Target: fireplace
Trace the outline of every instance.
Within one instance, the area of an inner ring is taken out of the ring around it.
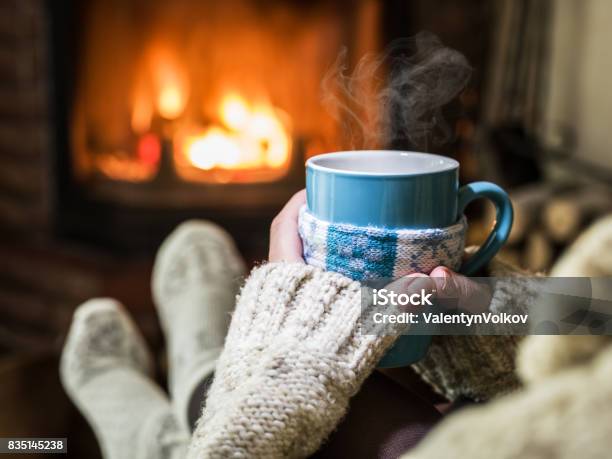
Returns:
[[[174,226],[188,218],[210,219],[228,228],[242,247],[264,257],[269,222],[287,199],[304,185],[304,161],[314,154],[343,149],[342,122],[321,103],[321,81],[343,47],[348,50],[347,66],[354,66],[365,53],[380,52],[393,38],[409,36],[424,28],[439,34],[444,42],[461,49],[472,63],[482,62],[484,48],[477,38],[462,42],[468,35],[464,33],[483,19],[478,6],[460,9],[442,2],[418,2],[409,7],[399,1],[293,1],[229,0],[221,2],[189,0],[161,1],[127,0],[61,0],[48,2],[50,17],[56,171],[53,178],[56,185],[54,223],[59,235],[110,247],[151,252]],[[463,99],[463,122],[457,122],[458,138],[470,132],[478,105],[476,80]],[[393,143],[392,148],[414,147]],[[452,145],[441,153],[458,150]]]
[[[55,63],[58,170],[59,230],[71,236],[121,247],[154,247],[177,222],[192,217],[213,219],[236,233],[250,233],[248,239],[265,243],[268,222],[292,193],[304,186],[304,161],[311,155],[341,147],[339,123],[321,105],[320,82],[342,46],[347,44],[355,56],[380,49],[380,3],[375,1],[343,2],[294,2],[242,0],[207,2],[193,0],[161,1],[90,0],[82,2],[51,2],[54,64]]]

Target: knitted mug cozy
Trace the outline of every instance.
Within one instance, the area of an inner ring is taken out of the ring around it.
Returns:
[[[398,278],[414,272],[428,273],[436,267],[442,265],[457,271],[461,264],[464,246],[464,240],[467,224],[464,216],[458,222],[445,228],[419,229],[392,229],[370,226],[364,227],[348,224],[332,223],[318,219],[304,205],[299,212],[299,233],[303,242],[303,254],[307,264],[342,274],[352,279],[361,281],[382,278]]]

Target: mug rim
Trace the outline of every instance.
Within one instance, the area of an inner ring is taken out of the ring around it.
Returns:
[[[447,172],[458,169],[460,163],[452,158],[441,155],[430,153],[399,150],[347,150],[320,154],[309,158],[306,162],[306,167],[316,171],[329,173],[337,175],[370,177],[398,177],[409,176],[430,175]],[[380,155],[385,154],[391,156],[423,156],[443,161],[443,166],[433,171],[388,172],[352,171],[354,170],[341,169],[317,164],[318,161],[328,158],[338,158],[349,157],[356,154],[362,155],[367,153]]]

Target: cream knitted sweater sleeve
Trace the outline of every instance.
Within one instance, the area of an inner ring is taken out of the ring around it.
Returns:
[[[360,334],[360,284],[340,275],[302,264],[272,263],[255,269],[241,292],[207,400],[206,407],[193,435],[188,458],[227,457],[264,458],[305,457],[315,452],[346,412],[350,400],[395,338]]]
[[[515,366],[515,360],[520,337],[505,335],[472,335],[468,336],[435,336],[425,358],[412,366],[422,379],[451,401],[463,396],[479,401],[484,401],[516,390],[520,385]],[[503,312],[524,313],[536,299],[538,294],[537,285],[529,274],[497,258],[488,265],[486,274],[499,278],[495,285],[489,310],[495,313]]]

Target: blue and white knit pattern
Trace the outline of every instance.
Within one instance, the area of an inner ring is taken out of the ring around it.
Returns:
[[[371,226],[363,227],[347,224],[336,224],[317,219],[303,205],[299,215],[299,232],[303,242],[303,252],[305,260],[308,264],[339,273],[356,280],[370,280],[380,278],[398,278],[414,272],[428,273],[441,264],[457,271],[461,263],[464,246],[464,239],[467,226],[465,217],[455,224],[446,228],[426,229],[409,229],[395,230]]]

